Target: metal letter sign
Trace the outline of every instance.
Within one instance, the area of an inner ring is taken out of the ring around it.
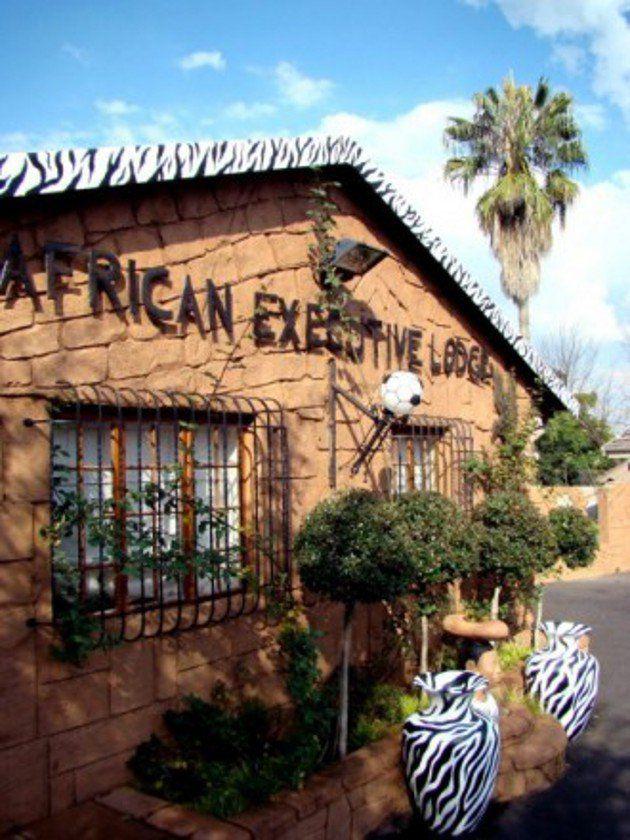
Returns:
[[[205,281],[206,322],[194,290],[193,280],[187,274],[177,300],[168,307],[158,305],[154,298],[158,286],[172,287],[169,269],[163,266],[146,268],[140,275],[134,259],[128,259],[124,270],[118,257],[109,251],[83,248],[71,243],[50,242],[44,245],[43,253],[46,276],[47,297],[55,301],[56,310],[63,316],[63,296],[70,291],[74,268],[87,269],[88,287],[88,305],[94,314],[101,313],[104,298],[118,314],[127,309],[134,320],[139,322],[143,310],[158,329],[174,322],[184,329],[193,323],[204,338],[209,333],[213,341],[218,341],[220,331],[234,344],[234,324],[233,297],[230,283],[218,288],[210,278]],[[356,363],[364,362],[366,341],[372,344],[372,360],[375,367],[405,367],[418,373],[424,369],[423,351],[426,343],[423,329],[384,322],[368,311],[356,318],[344,340],[348,346],[343,348],[336,328],[338,317],[324,310],[319,304],[294,299],[289,302],[276,293],[258,291],[254,293],[251,318],[256,346],[288,347],[296,352],[309,352],[325,349],[335,356],[345,350],[347,357]],[[467,376],[475,383],[484,383],[492,377],[492,367],[487,349],[475,344],[468,344],[459,336],[447,336],[439,351],[435,335],[430,334],[427,345],[428,373],[432,376],[442,375]],[[13,236],[0,270],[0,295],[5,297],[5,305],[19,296],[31,296],[35,308],[39,306],[38,293],[27,266],[18,238]]]

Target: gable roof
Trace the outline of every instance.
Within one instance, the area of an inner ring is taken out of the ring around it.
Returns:
[[[628,427],[617,437],[603,446],[604,452],[608,455],[626,455],[630,456],[630,427]]]
[[[15,198],[144,183],[162,182],[223,175],[280,171],[328,166],[350,166],[441,265],[492,327],[516,353],[530,370],[563,405],[574,413],[578,411],[578,403],[558,376],[542,359],[535,349],[515,328],[479,282],[473,279],[419,214],[365,154],[355,141],[347,137],[299,137],[238,141],[179,143],[62,150],[54,152],[14,153],[0,155],[0,198]]]

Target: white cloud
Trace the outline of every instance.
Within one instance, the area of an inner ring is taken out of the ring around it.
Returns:
[[[230,119],[243,120],[257,119],[258,118],[275,114],[277,110],[276,106],[270,103],[260,102],[246,103],[242,101],[236,101],[227,106],[223,112],[223,116]]]
[[[16,131],[0,134],[0,151],[4,153],[9,152],[18,152],[48,150],[55,151],[64,148],[76,148],[95,144],[94,133],[82,130],[70,130],[61,129],[48,132],[38,132]]]
[[[541,291],[532,301],[532,320],[535,336],[556,329],[559,320],[567,325],[578,324],[586,334],[600,341],[615,341],[620,338],[623,322],[630,320],[630,294],[627,290],[627,267],[630,263],[630,238],[627,234],[627,220],[630,216],[630,171],[624,171],[598,183],[582,186],[580,198],[568,214],[566,231],[557,231],[553,250],[543,263]],[[474,207],[483,185],[478,185],[467,198],[456,188],[444,182],[442,171],[446,155],[441,136],[449,115],[470,115],[472,105],[465,100],[443,100],[420,104],[410,111],[384,121],[371,120],[352,113],[332,114],[323,119],[317,129],[320,133],[352,135],[397,184],[427,222],[476,279],[483,283],[508,316],[515,320],[515,307],[501,294],[499,268],[476,222]]]
[[[568,217],[566,230],[556,235],[554,248],[545,262],[541,297],[547,305],[545,311],[539,311],[539,322],[546,322],[550,330],[557,324],[559,312],[570,323],[580,324],[583,330],[599,340],[621,340],[624,324],[630,323],[630,288],[627,281],[627,267],[630,263],[630,241],[627,235],[627,220],[630,216],[630,170],[621,170],[605,180],[582,187],[581,194]]]
[[[574,106],[574,109],[578,124],[582,127],[586,127],[591,128],[597,131],[601,131],[605,129],[607,125],[606,111],[602,105],[595,103],[579,103]]]
[[[301,109],[306,109],[322,101],[329,94],[333,87],[332,81],[324,78],[319,79],[307,76],[301,72],[292,64],[288,62],[279,62],[274,69],[274,74],[278,90],[282,98],[295,107]]]
[[[71,57],[79,63],[85,66],[89,65],[90,56],[87,50],[74,44],[66,41],[61,47],[61,52]]]
[[[592,86],[595,93],[618,106],[630,122],[630,0],[493,0],[513,27],[530,26],[541,36],[553,39],[555,58],[573,56],[568,60],[575,62],[579,50],[584,51],[590,59],[589,70],[592,74]],[[465,0],[470,5],[481,6],[480,2]],[[572,54],[567,52],[567,47],[575,47]]]
[[[14,131],[10,132],[6,132],[0,135],[0,149],[3,153],[15,151],[30,151],[32,147],[30,146],[31,136],[27,132],[21,131]]]
[[[555,43],[552,49],[552,59],[558,63],[564,66],[568,73],[572,75],[576,75],[583,70],[587,55],[583,47],[572,43]]]
[[[223,55],[220,51],[197,51],[186,55],[181,58],[178,63],[181,69],[186,71],[203,67],[210,67],[217,71],[221,71],[225,69],[226,65],[226,61]]]
[[[96,100],[95,105],[96,109],[102,114],[109,117],[119,117],[126,116],[139,110],[138,107],[123,100],[119,99],[114,99],[110,100]]]

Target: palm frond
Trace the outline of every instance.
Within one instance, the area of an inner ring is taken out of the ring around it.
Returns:
[[[548,99],[550,90],[549,87],[548,82],[543,76],[539,80],[535,95],[534,96],[534,106],[539,109],[544,107]]]
[[[471,155],[466,157],[452,157],[446,163],[444,169],[444,177],[452,182],[461,181],[466,194],[470,186],[476,177],[485,171],[485,162],[483,157],[479,155]]]
[[[473,142],[477,131],[477,128],[474,123],[466,119],[457,117],[449,117],[451,124],[446,127],[444,133],[445,140],[447,144],[468,143]]]
[[[545,187],[545,192],[549,200],[552,204],[558,215],[561,225],[564,226],[566,217],[566,213],[568,206],[574,202],[579,193],[579,186],[564,173],[561,170],[557,169],[550,172],[547,177]]]
[[[568,169],[588,166],[588,159],[587,154],[580,140],[575,139],[569,142],[562,143],[558,148],[557,153],[558,164]]]

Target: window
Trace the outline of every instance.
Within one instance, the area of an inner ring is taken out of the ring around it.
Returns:
[[[411,490],[434,491],[439,492],[439,464],[437,446],[439,439],[438,435],[404,434],[397,434],[393,436],[394,454],[394,487],[397,494]]]
[[[54,596],[71,591],[89,612],[107,617],[175,609],[176,624],[181,627],[183,606],[196,605],[195,624],[251,609],[264,587],[274,583],[287,568],[288,550],[285,431],[277,412],[217,411],[206,405],[204,411],[182,408],[156,409],[81,405],[56,407],[52,418],[52,478],[51,521],[59,524],[59,536],[52,550]],[[220,609],[213,604],[219,598],[227,603]]]
[[[440,493],[451,498],[463,507],[469,507],[471,503],[471,490],[464,471],[465,460],[472,454],[472,440],[468,425],[462,421],[425,417],[416,424],[396,425],[392,431],[391,471],[391,493],[398,494],[413,490]]]

